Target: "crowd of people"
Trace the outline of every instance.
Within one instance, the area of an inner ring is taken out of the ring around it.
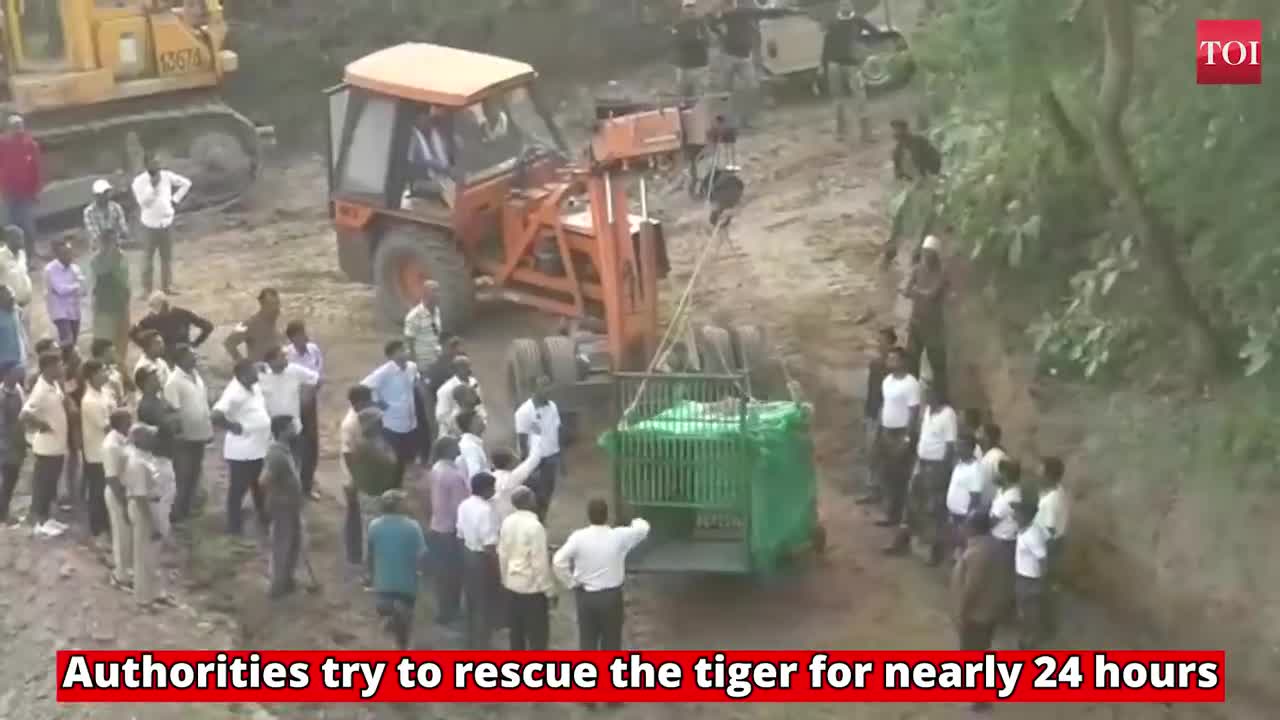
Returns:
[[[918,258],[903,291],[912,304],[905,347],[892,327],[881,328],[878,351],[869,366],[864,413],[865,440],[871,456],[858,504],[883,507],[883,518],[876,523],[892,533],[884,552],[890,556],[910,555],[914,541],[924,548],[929,565],[950,565],[954,616],[962,650],[989,650],[998,626],[1013,625],[1021,649],[1040,648],[1051,639],[1056,628],[1056,588],[1061,576],[1062,548],[1067,531],[1068,510],[1062,484],[1066,472],[1062,459],[1051,456],[1040,458],[1035,473],[1025,472],[1021,461],[1004,451],[1002,427],[976,407],[959,411],[948,401],[944,315],[947,286],[939,236],[927,235],[918,250]],[[932,374],[927,383],[920,378],[925,358]]]
[[[39,538],[57,538],[71,528],[56,515],[78,522],[109,558],[111,584],[132,591],[139,606],[153,610],[173,603],[157,566],[161,548],[187,532],[205,494],[206,449],[222,431],[221,455],[227,466],[226,533],[246,537],[246,497],[258,536],[269,544],[272,598],[294,593],[296,568],[305,551],[304,504],[321,496],[315,486],[321,421],[317,394],[326,374],[324,353],[300,320],[284,323],[280,294],[270,287],[259,292],[257,311],[228,331],[223,347],[235,371],[224,389],[212,395],[197,353],[214,332],[214,323],[173,302],[167,231],[173,205],[191,186],[152,165],[138,182],[172,183],[167,212],[154,213],[145,255],[160,254],[165,291],[147,293],[149,313],[131,325],[128,313],[133,287],[119,239],[129,237],[129,219],[101,182],[83,217],[93,253],[87,277],[68,242],[57,242],[43,272],[51,336],[28,347],[29,319],[15,296],[32,288],[0,273],[0,469],[0,519],[14,527],[23,523],[9,508],[28,453],[32,456],[31,504],[25,520]],[[345,472],[344,552],[377,599],[376,607],[399,646],[409,646],[420,574],[429,569],[437,601],[437,624],[463,627],[468,647],[488,647],[493,631],[507,627],[512,648],[544,649],[548,642],[548,613],[559,586],[577,588],[584,647],[620,648],[622,558],[648,531],[642,520],[614,532],[603,501],[590,504],[588,515],[599,541],[571,540],[551,557],[544,524],[561,472],[561,420],[546,377],[514,412],[517,448],[490,448],[484,439],[488,412],[460,339],[443,334],[434,281],[422,286],[422,299],[405,317],[402,336],[385,344],[383,362],[347,392],[349,408],[340,425],[341,462]],[[24,232],[15,226],[5,230],[10,263],[24,265],[16,280],[27,280]],[[88,360],[80,358],[81,311],[87,297],[93,320]],[[137,361],[128,366],[129,345],[138,347]],[[598,551],[616,536],[609,558]]]

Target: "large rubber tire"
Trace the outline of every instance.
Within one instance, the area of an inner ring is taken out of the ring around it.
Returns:
[[[542,354],[543,366],[553,385],[557,388],[572,385],[578,382],[580,377],[576,343],[571,338],[563,336],[546,336],[542,342]]]
[[[867,93],[873,96],[881,95],[906,86],[914,75],[916,67],[906,37],[894,30],[888,35],[875,41],[863,63],[861,72]]]
[[[543,337],[542,346],[542,360],[545,373],[551,380],[554,390],[559,391],[555,394],[561,417],[561,431],[560,436],[561,446],[565,448],[574,445],[581,432],[582,413],[591,409],[585,404],[586,398],[571,390],[583,377],[578,358],[577,345],[572,338],[560,335]]]
[[[375,251],[372,271],[376,302],[382,320],[390,326],[400,327],[407,312],[420,301],[421,283],[429,277],[439,284],[437,301],[441,316],[442,333],[459,334],[468,326],[474,311],[476,294],[472,271],[450,233],[443,229],[424,225],[394,224],[385,231]]]
[[[734,352],[735,369],[747,373],[750,379],[752,394],[759,400],[773,399],[779,382],[777,362],[772,357],[763,329],[757,325],[733,325],[729,330]]]
[[[727,375],[734,373],[734,355],[732,339],[728,331],[724,328],[712,325],[706,325],[699,328],[695,340],[702,371],[707,374],[714,375]]]
[[[526,401],[532,394],[536,381],[543,373],[540,345],[537,341],[525,338],[512,340],[509,346],[505,362],[508,399],[513,411]]]

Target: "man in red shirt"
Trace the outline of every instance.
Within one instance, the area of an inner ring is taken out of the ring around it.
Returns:
[[[41,163],[41,151],[37,142],[25,128],[23,119],[17,115],[10,115],[6,131],[0,138],[0,193],[4,199],[8,215],[8,223],[22,229],[29,263],[35,258],[35,210],[42,186]]]

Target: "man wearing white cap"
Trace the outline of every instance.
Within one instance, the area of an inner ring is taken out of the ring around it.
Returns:
[[[92,184],[93,200],[83,211],[83,223],[89,239],[91,251],[96,252],[101,245],[103,233],[109,230],[114,231],[116,242],[123,246],[127,244],[130,237],[129,227],[123,208],[111,198],[113,187],[107,179],[98,179]]]
[[[919,378],[922,358],[927,353],[933,383],[945,394],[947,374],[943,305],[947,290],[947,278],[941,258],[941,240],[935,235],[927,235],[922,245],[920,261],[915,265],[904,293],[912,302],[907,345],[907,360],[911,372]]]

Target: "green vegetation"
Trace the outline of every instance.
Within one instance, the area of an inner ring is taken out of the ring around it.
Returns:
[[[1002,299],[1017,299],[1015,321],[1028,328],[1045,370],[1099,380],[1129,378],[1135,368],[1188,376],[1198,383],[1236,373],[1260,378],[1276,374],[1280,349],[1280,206],[1271,201],[1280,187],[1280,169],[1264,161],[1280,144],[1280,101],[1272,86],[1197,86],[1195,82],[1195,21],[1199,18],[1262,18],[1264,31],[1275,28],[1280,6],[1267,0],[1170,1],[1166,0],[966,0],[948,3],[912,43],[927,74],[936,135],[947,156],[947,215]]]

